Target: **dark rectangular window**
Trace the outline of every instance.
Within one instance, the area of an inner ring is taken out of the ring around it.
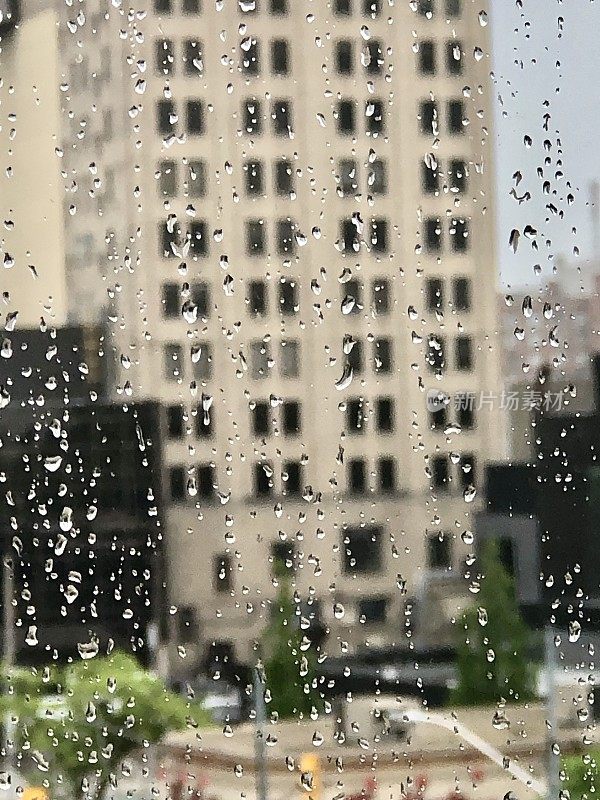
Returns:
[[[193,370],[195,378],[202,380],[207,380],[211,378],[212,374],[212,345],[208,342],[202,342],[201,346],[197,344],[191,346],[190,352]]]
[[[204,113],[203,102],[199,100],[188,100],[186,104],[186,128],[188,133],[194,135],[202,135],[205,129],[204,118]]]
[[[182,377],[183,371],[183,351],[182,346],[176,343],[169,343],[164,345],[163,351],[164,373],[166,380],[171,381],[176,381]]]
[[[243,73],[246,75],[254,76],[259,74],[260,63],[259,60],[259,42],[254,38],[250,39],[246,39],[240,47],[240,60]]]
[[[260,401],[255,403],[252,409],[252,431],[255,436],[265,436],[269,435],[270,429],[270,407],[268,401]]]
[[[283,76],[288,75],[290,71],[290,51],[288,39],[276,39],[271,42],[271,69],[273,74]]]
[[[299,461],[289,461],[284,464],[282,476],[282,487],[284,495],[293,496],[299,496],[302,492],[302,476],[303,468]]]
[[[258,135],[262,133],[262,114],[260,101],[253,99],[247,99],[244,103],[243,109],[244,127],[244,132],[251,134]]]
[[[370,243],[372,251],[378,253],[382,253],[387,252],[389,244],[388,241],[388,222],[384,219],[373,219],[371,226],[371,239]]]
[[[447,406],[442,402],[438,402],[432,409],[429,414],[429,425],[431,430],[439,431],[443,431],[447,424],[448,419]]]
[[[183,413],[183,408],[179,405],[171,405],[167,407],[167,425],[168,437],[172,439],[178,439],[182,438],[184,434]]]
[[[293,253],[295,249],[294,228],[293,223],[289,220],[285,219],[277,220],[277,225],[276,229],[277,235],[277,252],[281,255],[288,255]]]
[[[363,343],[359,340],[355,340],[348,342],[347,337],[344,338],[343,349],[348,349],[351,343],[351,349],[345,354],[347,363],[352,367],[354,376],[362,373],[364,368],[364,362]]]
[[[161,135],[166,135],[170,134],[174,131],[176,115],[175,114],[175,104],[169,100],[160,100],[157,104],[157,126],[158,130]]]
[[[178,284],[170,282],[162,285],[162,313],[165,318],[177,318],[180,316],[182,303],[180,297],[180,288]]]
[[[200,0],[182,0],[182,12],[185,14],[199,14],[201,10]]]
[[[422,74],[430,75],[435,74],[436,68],[435,47],[435,43],[429,40],[419,42],[418,58],[419,72]]]
[[[434,4],[435,0],[418,0],[418,12],[421,16],[432,17],[435,11]]]
[[[455,405],[457,417],[457,420],[462,429],[469,430],[473,429],[475,426],[475,395],[471,393],[467,393],[463,394],[455,395]]]
[[[448,17],[459,17],[461,14],[461,6],[462,0],[445,0],[445,12]]]
[[[426,282],[426,306],[428,311],[434,311],[442,308],[444,300],[444,288],[443,279],[439,278],[428,278]]]
[[[175,501],[181,501],[185,499],[186,493],[186,480],[184,467],[178,466],[176,467],[171,467],[169,471],[169,487],[171,499]]]
[[[373,281],[372,286],[373,307],[377,315],[384,315],[389,313],[391,302],[391,288],[389,280],[385,278],[380,278]]]
[[[279,15],[288,14],[288,0],[270,0],[270,11],[272,14]]]
[[[473,366],[473,351],[472,338],[469,336],[458,336],[455,341],[455,365],[457,370],[466,371],[472,370]]]
[[[174,52],[172,40],[169,39],[155,40],[155,68],[158,73],[164,75],[172,75],[174,71]]]
[[[385,456],[378,459],[378,468],[377,472],[378,476],[378,488],[381,493],[391,493],[396,491],[396,486],[397,482],[396,477],[396,462],[394,458]]]
[[[427,567],[432,570],[447,570],[451,568],[451,542],[450,535],[445,533],[430,533],[427,537]]]
[[[393,366],[393,356],[392,339],[385,337],[375,339],[373,346],[373,350],[374,372],[381,374],[387,374],[391,373]]]
[[[368,16],[375,17],[381,15],[382,5],[382,0],[362,0],[363,8],[363,15]]]
[[[424,192],[431,194],[438,192],[439,188],[439,173],[437,161],[429,157],[421,162],[421,179]]]
[[[206,439],[211,438],[214,434],[214,427],[215,429],[214,418],[215,412],[213,408],[205,409],[202,404],[199,404],[196,409],[195,418],[195,427],[196,437],[200,439]]]
[[[246,193],[250,195],[262,195],[264,192],[264,166],[262,162],[256,161],[250,161],[245,164],[244,169]]]
[[[207,225],[204,220],[195,220],[190,225],[190,253],[194,256],[206,256],[208,253],[208,238]]]
[[[196,39],[186,39],[184,45],[184,64],[185,74],[189,76],[200,76],[203,72],[202,43]]]
[[[185,605],[179,607],[178,616],[177,634],[180,640],[184,642],[194,642],[198,641],[199,633],[199,628],[195,609],[191,606]]]
[[[456,218],[451,220],[449,229],[451,246],[452,251],[456,253],[461,253],[466,252],[469,248],[470,243],[469,238],[469,228],[468,221],[465,219]]]
[[[365,70],[368,75],[380,75],[383,71],[384,61],[382,45],[379,40],[370,39],[366,44],[363,59]]]
[[[341,236],[344,252],[348,253],[357,252],[359,247],[359,241],[357,228],[352,219],[347,219],[342,221],[341,225],[342,229],[342,236]]]
[[[348,480],[349,492],[354,495],[359,495],[364,494],[367,490],[367,473],[366,462],[362,459],[350,459],[348,466]]]
[[[354,574],[371,574],[381,571],[383,564],[383,540],[381,528],[374,526],[355,528],[349,528],[342,534],[344,553],[344,561],[343,568],[345,573]]]
[[[382,623],[386,621],[387,613],[388,599],[384,597],[362,598],[358,603],[358,610],[360,621],[364,624]]]
[[[262,255],[265,251],[265,234],[264,223],[259,220],[248,220],[246,223],[246,247],[249,255]]]
[[[275,182],[277,194],[281,196],[288,196],[293,193],[294,189],[293,170],[292,163],[286,159],[275,162]]]
[[[346,99],[338,101],[337,110],[337,131],[339,135],[354,135],[356,128],[356,122],[355,118],[356,114],[355,105],[355,101]]]
[[[462,56],[462,50],[461,43],[457,41],[450,41],[446,43],[446,69],[450,75],[461,75],[463,71],[464,60]]]
[[[345,40],[340,40],[335,43],[335,68],[338,73],[344,75],[349,75],[353,73],[354,69],[353,42],[352,40],[344,39]]]
[[[287,316],[296,314],[298,310],[298,286],[296,281],[286,279],[279,283],[279,309],[280,313]]]
[[[352,307],[350,313],[358,313],[363,308],[362,301],[362,284],[356,279],[352,279],[343,284],[345,303],[345,305],[347,301],[349,306],[351,300],[355,302]]]
[[[206,162],[199,160],[190,160],[188,166],[188,171],[187,190],[190,197],[198,198],[206,196],[208,182],[207,173]]]
[[[210,315],[211,308],[210,305],[210,285],[205,281],[204,281],[191,285],[190,296],[191,301],[196,308],[197,316],[203,319],[207,319]]]
[[[288,136],[292,128],[292,120],[291,101],[288,99],[273,100],[272,108],[273,134],[280,136]]]
[[[387,171],[385,162],[381,160],[376,160],[369,164],[368,185],[370,192],[374,195],[379,195],[387,193]]]
[[[267,294],[265,281],[260,280],[256,280],[249,283],[249,309],[252,316],[261,316],[267,313]]]
[[[467,174],[465,161],[461,159],[453,159],[450,161],[449,176],[449,185],[451,189],[460,192],[466,191]]]
[[[270,561],[273,563],[272,572],[274,576],[279,577],[294,569],[295,552],[294,543],[287,541],[277,541],[271,544],[271,549]]]
[[[213,557],[213,587],[215,591],[219,593],[230,592],[233,588],[233,572],[232,559],[231,554],[223,553]]]
[[[154,0],[154,9],[155,13],[160,14],[170,14],[172,11],[172,0]]]
[[[448,102],[447,119],[448,130],[450,133],[455,135],[464,133],[464,126],[463,122],[464,116],[464,105],[462,100],[455,99]]]
[[[301,353],[300,342],[296,340],[281,340],[280,351],[280,372],[283,378],[294,378],[299,376],[301,364]]]
[[[455,310],[460,311],[469,311],[471,307],[471,282],[469,278],[463,277],[457,277],[453,279],[453,298]]]
[[[365,105],[366,125],[367,134],[375,135],[382,133],[384,129],[384,117],[383,104],[381,100],[368,100]]]
[[[431,460],[431,478],[433,487],[438,490],[445,491],[449,491],[449,461],[447,456],[443,455],[433,456]]]
[[[159,163],[158,171],[159,187],[159,195],[162,197],[172,197],[176,196],[178,183],[177,180],[177,165],[174,161],[166,160]]]
[[[475,457],[471,454],[464,454],[460,459],[459,478],[462,491],[468,487],[476,485],[476,464]]]
[[[159,236],[160,242],[159,247],[159,251],[162,256],[171,257],[174,255],[173,246],[177,246],[180,234],[180,230],[178,224],[172,225],[163,222],[159,227]]]
[[[394,402],[392,398],[378,398],[376,401],[375,413],[376,417],[376,424],[378,432],[383,433],[388,433],[394,431]]]
[[[357,164],[354,159],[342,159],[339,163],[339,185],[343,196],[347,196],[354,195],[358,190],[358,175]],[[355,225],[354,227],[353,238],[356,230]]]
[[[442,237],[441,224],[439,218],[429,218],[425,220],[425,245],[427,252],[434,253],[441,251],[442,241]]]
[[[349,399],[346,404],[346,426],[350,434],[360,434],[364,432],[364,405],[362,399]]]
[[[437,103],[432,100],[421,101],[420,108],[420,122],[421,132],[425,135],[437,135],[438,123],[438,118],[439,120]]]
[[[352,0],[333,0],[334,4],[334,13],[339,16],[349,16],[352,12]]]
[[[273,472],[272,465],[267,462],[261,462],[254,465],[254,494],[258,497],[267,497],[273,494],[273,490],[272,478]]]
[[[204,465],[199,465],[196,471],[198,496],[205,500],[211,500],[215,499],[215,482],[214,467],[208,464],[202,464]]]
[[[443,336],[435,335],[428,336],[426,361],[431,372],[438,373],[442,371],[445,367],[445,350]]]
[[[301,430],[301,407],[299,402],[295,401],[284,401],[282,408],[282,425],[284,434],[291,436],[294,436],[299,434]]]
[[[261,380],[267,377],[270,366],[270,343],[262,340],[256,340],[250,343],[250,351],[251,373],[252,379]]]

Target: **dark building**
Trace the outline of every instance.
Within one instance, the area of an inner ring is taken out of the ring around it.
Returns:
[[[16,624],[16,652],[18,661],[37,663],[71,656],[87,646],[105,651],[110,640],[148,660],[148,625],[156,622],[164,610],[163,589],[159,407],[154,403],[110,404],[105,397],[106,380],[101,331],[71,328],[55,331],[25,331],[5,335],[0,366],[0,516],[3,553],[13,561],[13,612]]]

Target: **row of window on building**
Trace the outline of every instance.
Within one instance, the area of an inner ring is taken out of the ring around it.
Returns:
[[[334,14],[339,17],[347,17],[360,12],[365,17],[376,18],[382,14],[386,4],[386,0],[331,0],[331,8]],[[437,14],[444,14],[449,18],[458,18],[462,12],[462,0],[415,0],[411,0],[411,5],[417,13],[426,18],[433,18]],[[264,11],[277,16],[289,14],[293,0],[238,0],[238,9],[244,14],[256,14]],[[202,13],[202,0],[154,0],[154,12],[158,14],[167,15],[179,13],[186,15],[196,15]]]
[[[170,281],[162,284],[161,297],[162,316],[167,319],[192,318],[208,319],[212,312],[210,284],[206,281],[180,284]],[[450,285],[451,294],[448,301],[456,312],[467,312],[471,310],[471,280],[463,276],[455,276],[447,280],[441,277],[427,277],[425,285],[425,302],[427,311],[442,311],[446,301],[446,283]],[[284,316],[295,315],[299,310],[299,284],[294,278],[283,278],[275,283],[276,296],[275,309]],[[248,281],[246,301],[250,315],[256,317],[266,317],[270,308],[268,282],[262,278]],[[390,313],[393,302],[391,281],[385,277],[372,279],[370,286],[370,308],[376,316],[384,316]],[[364,286],[360,280],[352,278],[343,284],[344,300],[350,299],[352,303],[345,303],[345,308],[351,305],[347,314],[355,315],[364,310]],[[349,355],[357,372],[362,362],[360,341],[351,348]]]

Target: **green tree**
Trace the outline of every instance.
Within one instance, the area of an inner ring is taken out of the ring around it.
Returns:
[[[106,657],[97,657],[64,667],[53,665],[42,668],[9,667],[3,670],[4,690],[0,700],[3,718],[12,725],[19,769],[25,776],[36,775],[35,783],[47,778],[53,796],[62,795],[77,798],[88,796],[100,798],[109,783],[114,785],[121,763],[135,751],[158,741],[170,730],[197,726],[204,721],[203,712],[191,707],[184,698],[167,690],[160,678],[141,668],[132,656],[119,652]]]
[[[564,759],[562,765],[566,780],[562,788],[569,792],[571,800],[584,800],[597,794],[597,788],[600,784],[599,766],[600,762],[600,752],[597,748],[582,754],[576,754],[568,756]]]
[[[290,718],[300,713],[308,714],[313,706],[318,707],[319,703],[318,693],[314,686],[315,678],[315,645],[305,646],[309,638],[305,639],[299,625],[299,618],[296,613],[296,605],[293,598],[290,579],[283,569],[279,569],[278,591],[272,606],[272,615],[271,620],[263,636],[262,645],[265,666],[266,686],[271,696],[269,709],[278,713],[281,718]]]
[[[458,684],[451,698],[453,703],[464,705],[475,705],[498,702],[502,698],[508,701],[523,701],[533,696],[535,685],[535,668],[528,657],[527,648],[530,633],[521,616],[516,599],[514,582],[500,561],[498,543],[489,541],[482,550],[480,565],[482,575],[481,586],[476,605],[466,610],[460,624],[460,638],[457,649]]]

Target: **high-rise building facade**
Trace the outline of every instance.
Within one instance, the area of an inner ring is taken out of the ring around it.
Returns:
[[[494,239],[493,141],[488,30],[484,4],[465,0],[149,0],[135,4],[75,0],[60,7],[65,217],[70,256],[68,275],[72,321],[104,318],[115,359],[115,396],[158,399],[164,407],[166,516],[172,641],[186,647],[174,652],[174,671],[193,671],[212,651],[246,661],[262,631],[282,568],[289,570],[306,634],[319,627],[329,631],[329,652],[405,643],[407,633],[441,641],[452,636],[450,620],[469,592],[472,517],[483,463],[502,455],[503,439],[499,410],[487,399],[499,390]],[[426,601],[437,584],[440,608],[432,612]],[[430,400],[440,390],[448,405]]]

